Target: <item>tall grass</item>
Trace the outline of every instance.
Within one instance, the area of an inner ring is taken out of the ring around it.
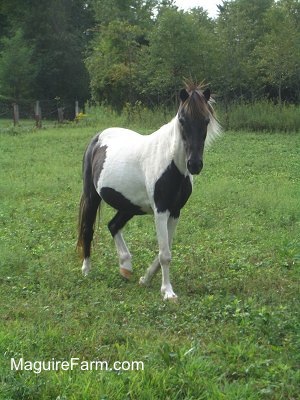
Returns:
[[[217,117],[225,130],[238,131],[242,131],[292,133],[300,131],[300,105],[284,104],[281,107],[269,101],[260,101],[252,103],[233,103],[226,108],[222,103],[217,103],[215,107]],[[147,133],[158,128],[173,118],[176,113],[176,109],[168,109],[161,107],[148,108],[138,101],[134,104],[126,104],[121,112],[117,112],[110,107],[105,105],[94,105],[86,104],[85,109],[85,114],[81,113],[77,121],[72,122],[68,121],[61,125],[54,121],[43,121],[43,128],[50,128],[54,126],[62,128],[67,124],[75,128],[80,121],[80,126],[93,127],[98,127],[123,126]],[[12,121],[8,120],[0,119],[0,133],[18,134],[19,133],[30,132],[35,125],[34,120],[22,120],[19,126],[13,128]]]
[[[220,114],[222,122],[226,129],[237,131],[241,130],[250,131],[285,132],[296,132],[300,131],[300,105],[284,104],[282,106],[276,105],[269,101],[258,101],[260,102],[248,103],[243,103],[241,104],[235,103],[229,106],[226,111],[221,105],[220,110]]]
[[[235,103],[226,108],[222,104],[216,104],[216,114],[222,125],[226,130],[237,131],[252,131],[259,132],[264,131],[268,132],[289,133],[300,131],[300,106],[285,104],[281,106],[275,104],[269,101],[261,101],[252,103]],[[171,119],[176,113],[176,109],[153,108],[153,109],[145,107],[142,103],[136,102],[134,105],[126,104],[121,113],[117,113],[110,109],[104,106],[97,106],[87,107],[87,116],[86,123],[90,124],[110,122],[114,121],[114,125],[125,126],[136,128],[144,127],[150,130],[162,125]],[[109,116],[113,116],[112,120]]]
[[[90,126],[125,126],[134,129],[147,131],[156,129],[169,121],[175,116],[176,112],[175,110],[171,111],[162,107],[156,107],[152,109],[145,106],[140,102],[138,101],[133,105],[126,103],[121,113],[118,113],[109,107],[102,105],[86,105],[85,111],[86,109],[85,125]]]

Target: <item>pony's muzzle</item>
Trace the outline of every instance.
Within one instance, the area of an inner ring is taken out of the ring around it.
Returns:
[[[199,174],[203,168],[203,161],[201,160],[195,160],[189,159],[187,163],[187,168],[189,172],[193,175]]]

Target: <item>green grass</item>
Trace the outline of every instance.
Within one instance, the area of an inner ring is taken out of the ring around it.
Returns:
[[[1,161],[0,193],[1,253],[0,299],[1,303],[0,352],[0,400],[81,399],[163,399],[216,400],[297,399],[299,391],[299,260],[300,136],[296,135],[228,132],[207,152],[204,171],[195,181],[193,196],[183,210],[173,247],[172,283],[180,299],[178,304],[162,302],[160,295],[160,273],[149,289],[139,287],[138,279],[154,257],[157,249],[152,217],[137,217],[128,223],[124,233],[133,256],[135,272],[133,282],[126,283],[120,278],[113,242],[105,226],[112,215],[112,209],[104,208],[95,237],[92,259],[94,268],[87,278],[82,278],[80,261],[75,253],[77,212],[81,189],[81,160],[86,145],[97,129],[92,126],[71,125],[58,129],[6,131],[0,135]],[[10,359],[23,357],[27,360],[69,360],[72,356],[87,360],[130,361],[144,361],[144,371],[64,371],[35,373],[10,371]],[[115,125],[114,121],[105,120],[99,127]]]

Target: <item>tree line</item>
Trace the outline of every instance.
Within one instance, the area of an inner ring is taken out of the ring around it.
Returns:
[[[68,101],[76,99],[83,102],[89,99],[121,109],[128,103],[133,105],[138,101],[150,107],[174,103],[184,78],[207,82],[220,99],[226,104],[236,101],[254,101],[265,97],[280,103],[284,101],[296,103],[300,102],[300,4],[298,0],[220,0],[217,17],[213,20],[201,6],[185,12],[177,8],[174,0],[2,0],[0,7],[0,99],[58,99]]]

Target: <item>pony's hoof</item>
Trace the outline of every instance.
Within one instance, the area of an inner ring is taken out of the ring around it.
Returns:
[[[141,276],[143,277],[140,277],[139,281],[139,285],[142,286],[149,286],[149,283],[146,282],[145,277]]]
[[[164,301],[168,301],[172,302],[177,303],[178,299],[177,295],[173,292],[169,293],[167,291],[164,295],[163,299]]]
[[[164,301],[173,302],[171,303],[176,303],[178,302],[178,298],[175,294],[175,296],[169,297],[164,296]]]
[[[86,259],[83,263],[82,268],[82,273],[85,278],[89,273],[91,269],[91,263],[87,260]]]
[[[132,271],[129,270],[124,268],[120,268],[120,272],[121,276],[127,280],[130,280],[132,276]]]
[[[140,277],[139,281],[139,285],[141,286],[145,286],[144,277]]]

